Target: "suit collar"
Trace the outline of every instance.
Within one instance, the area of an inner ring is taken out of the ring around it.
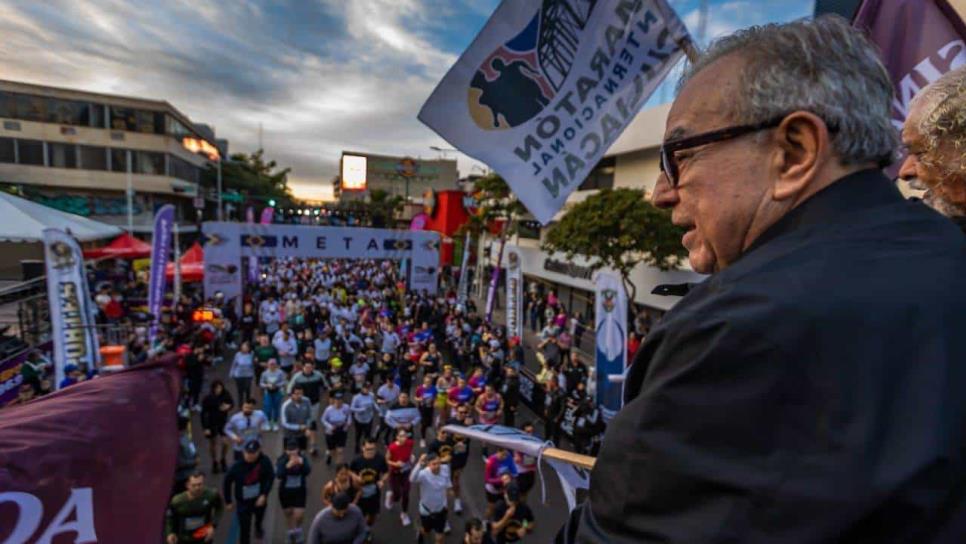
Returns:
[[[756,239],[743,254],[743,256],[775,239],[799,229],[810,226],[840,221],[843,215],[875,207],[902,202],[901,194],[892,182],[879,169],[868,169],[849,174],[820,191],[788,213]]]

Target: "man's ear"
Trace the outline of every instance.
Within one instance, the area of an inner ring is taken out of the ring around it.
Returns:
[[[815,114],[805,111],[796,111],[786,117],[774,132],[774,141],[778,147],[775,157],[774,167],[777,173],[777,181],[774,187],[774,200],[795,199],[804,192],[822,168],[830,153],[830,135],[824,121]]]

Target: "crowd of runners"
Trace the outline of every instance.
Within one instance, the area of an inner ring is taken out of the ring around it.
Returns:
[[[534,530],[535,519],[526,502],[535,482],[537,459],[481,444],[475,450],[485,458],[485,489],[463,489],[460,481],[472,450],[466,437],[442,431],[443,424],[504,424],[535,433],[535,423],[518,418],[519,370],[524,357],[520,341],[476,316],[474,307],[458,303],[454,293],[435,296],[407,291],[397,265],[391,261],[293,260],[280,259],[262,265],[258,286],[248,291],[237,315],[228,301],[209,300],[215,319],[199,324],[187,316],[189,304],[178,305],[160,342],[180,354],[186,377],[182,414],[182,450],[166,528],[167,543],[211,542],[224,508],[236,515],[241,544],[264,537],[263,521],[273,485],[287,524],[287,542],[340,543],[411,541],[400,534],[374,535],[372,530],[379,515],[396,515],[417,542],[442,542],[451,531],[463,532],[465,542],[519,542]],[[212,466],[200,467],[188,425],[202,426]],[[485,495],[487,509],[481,518],[462,517],[466,493]],[[321,462],[336,475],[321,489],[310,489],[308,476]],[[324,509],[306,514],[307,496],[321,492]],[[574,400],[586,397],[585,384],[572,372]],[[221,489],[206,486],[205,473],[223,474]],[[212,367],[228,368],[229,384],[215,378]],[[549,378],[555,388],[566,381],[564,367]],[[280,434],[282,451],[270,451],[266,440]],[[410,499],[417,501],[418,521],[408,517]],[[548,404],[565,402],[562,391],[548,395]],[[553,424],[542,430],[550,435],[560,434]]]

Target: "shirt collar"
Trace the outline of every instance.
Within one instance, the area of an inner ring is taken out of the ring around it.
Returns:
[[[814,225],[836,222],[844,215],[871,208],[896,203],[902,200],[901,194],[895,186],[879,169],[868,169],[852,173],[838,180],[817,193],[781,218],[754,241],[743,254],[743,256],[775,239],[799,229]]]

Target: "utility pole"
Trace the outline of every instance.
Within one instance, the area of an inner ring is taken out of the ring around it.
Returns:
[[[126,150],[126,194],[127,214],[128,232],[133,235],[133,199],[134,193],[132,175],[132,156],[130,150]]]

